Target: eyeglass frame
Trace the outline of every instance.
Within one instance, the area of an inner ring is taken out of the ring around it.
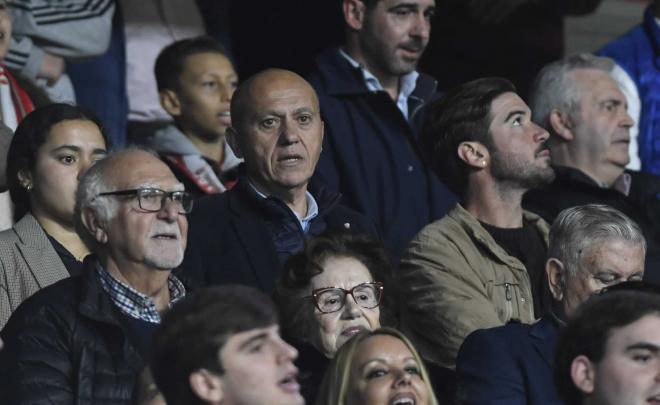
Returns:
[[[190,206],[188,210],[181,204],[183,211],[178,211],[179,214],[189,214],[192,210],[194,201],[191,194],[184,190],[167,191],[153,187],[145,187],[141,188],[122,190],[98,193],[97,197],[102,196],[130,196],[137,197],[138,205],[144,212],[160,212],[165,206],[165,201],[169,198],[172,202],[174,194],[180,193],[184,196],[187,196],[190,200]],[[156,210],[143,208],[139,194],[142,192],[150,192],[162,192],[163,194],[160,203],[160,208]]]
[[[380,306],[384,292],[384,287],[382,282],[372,281],[374,282],[369,282],[361,283],[355,286],[349,290],[339,287],[324,287],[312,290],[312,294],[302,298],[311,298],[315,306],[321,313],[328,314],[337,312],[342,310],[346,305],[346,301],[349,294],[353,299],[356,303],[356,304],[362,308],[368,309],[372,309]],[[344,299],[342,304],[337,310],[328,312],[322,310],[319,305],[317,299],[317,295],[326,290],[330,290],[335,288],[344,292]],[[376,305],[370,308],[361,306],[357,301],[353,293],[354,289],[365,285],[373,285],[379,293],[378,300]]]

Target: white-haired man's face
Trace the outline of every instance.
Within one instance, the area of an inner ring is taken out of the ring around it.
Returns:
[[[626,281],[640,281],[643,276],[645,260],[645,250],[641,245],[618,239],[613,239],[598,242],[582,252],[575,276],[568,275],[565,268],[561,270],[561,274],[553,275],[551,269],[549,274],[550,286],[555,299],[562,302],[565,315],[570,318],[575,312],[578,307],[592,295],[607,287]]]

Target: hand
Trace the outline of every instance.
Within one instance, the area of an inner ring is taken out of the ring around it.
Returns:
[[[520,7],[526,4],[534,2],[536,0],[468,0],[468,7],[470,15],[476,20],[482,23],[496,24],[504,21]]]
[[[58,56],[47,53],[43,56],[41,68],[39,72],[38,77],[43,78],[47,80],[48,85],[52,85],[57,82],[64,72],[65,66],[65,62],[63,58]]]

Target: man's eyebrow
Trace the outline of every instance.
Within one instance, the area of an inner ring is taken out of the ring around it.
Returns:
[[[504,121],[505,123],[509,121],[512,118],[519,115],[525,115],[527,111],[523,110],[513,110],[507,114],[506,118]]]
[[[244,350],[245,350],[246,347],[251,345],[252,344],[257,341],[264,340],[268,337],[268,332],[262,332],[255,335],[254,335],[242,343],[240,344],[238,349],[239,351]]]
[[[418,5],[415,3],[399,3],[389,8],[389,12],[390,11],[396,10],[402,8],[406,8],[412,10],[416,10],[418,9]]]
[[[660,346],[657,345],[652,343],[646,342],[639,342],[631,344],[627,348],[626,346],[626,351],[643,350],[647,350],[656,353],[660,352]]]
[[[313,113],[314,111],[314,109],[310,107],[304,106],[306,107],[301,107],[293,111],[294,115],[297,114],[310,112]]]

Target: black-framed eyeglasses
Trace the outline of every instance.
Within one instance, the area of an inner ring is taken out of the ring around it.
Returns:
[[[312,291],[312,295],[304,298],[312,298],[317,309],[323,313],[331,313],[341,310],[345,305],[347,297],[350,294],[358,305],[363,308],[370,309],[379,306],[383,293],[383,284],[380,282],[367,282],[355,286],[349,290],[338,287],[328,287],[316,289]]]
[[[98,196],[130,196],[137,197],[139,207],[143,210],[149,212],[157,212],[163,209],[168,198],[172,201],[180,214],[187,214],[191,212],[193,205],[193,199],[191,194],[185,191],[172,191],[168,192],[157,188],[141,188],[99,193]]]

